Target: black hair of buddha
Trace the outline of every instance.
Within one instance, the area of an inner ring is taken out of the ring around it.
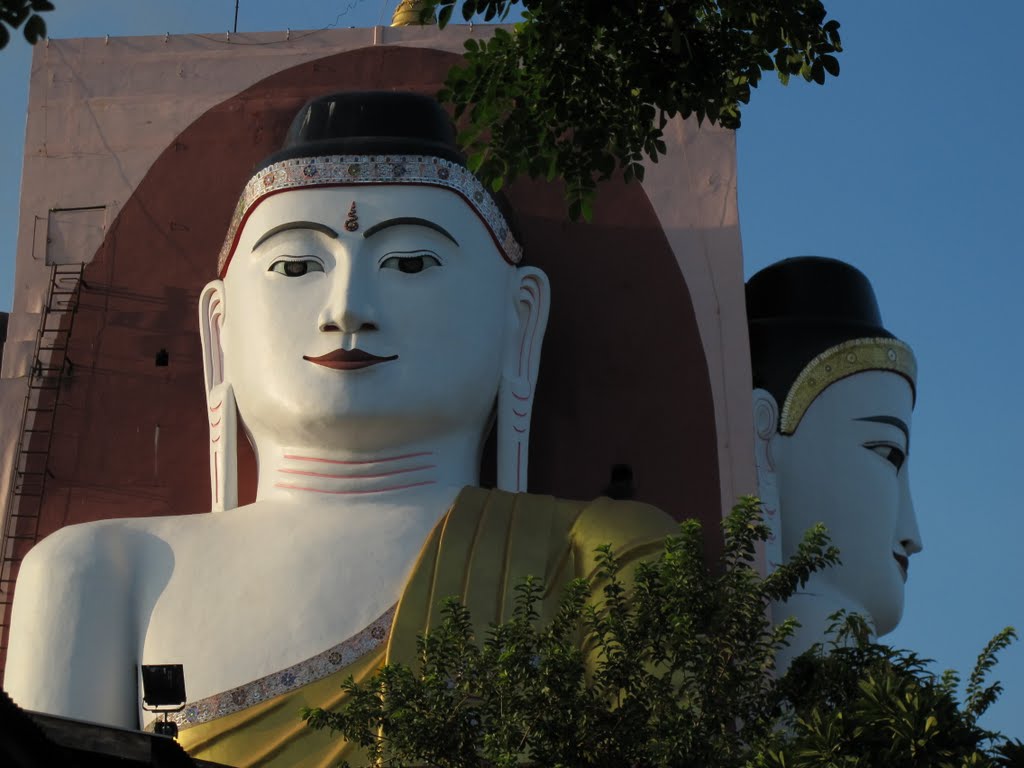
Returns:
[[[882,326],[881,316],[873,288],[865,275],[845,262],[824,257],[804,256],[782,260],[759,271],[746,283],[746,301],[754,389],[762,388],[770,392],[781,409],[796,378],[811,360],[829,348],[850,340],[865,338],[896,338]]]
[[[312,99],[300,109],[291,123],[282,148],[259,163],[253,170],[253,175],[277,162],[298,158],[337,155],[423,155],[441,158],[466,167],[465,157],[456,143],[456,132],[450,118],[434,97],[418,93],[394,91],[354,91],[330,94]],[[517,242],[522,242],[513,211],[503,195],[490,192]]]

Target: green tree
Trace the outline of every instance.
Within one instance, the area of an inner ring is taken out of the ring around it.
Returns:
[[[570,0],[426,0],[424,19],[436,13],[442,27],[458,8],[465,20],[481,15],[487,21],[507,19],[514,7],[521,6],[522,19],[510,33],[500,29],[488,40],[466,42],[466,65],[452,70],[441,95],[465,121],[460,140],[469,154],[471,168],[496,190],[519,175],[565,180],[570,216],[590,218],[597,183],[621,172],[627,180],[644,177],[643,158],[655,161],[667,151],[662,132],[668,119],[679,114],[737,129],[742,110],[765,71],[775,71],[784,84],[794,75],[819,84],[839,74],[839,21],[829,19],[821,0],[667,0],[663,2],[596,2]]]
[[[5,47],[10,40],[11,32],[21,28],[23,34],[28,43],[33,44],[46,37],[46,25],[41,13],[55,10],[54,5],[48,0],[0,0],[0,48]]]
[[[743,499],[724,522],[724,554],[715,571],[704,567],[699,524],[686,522],[657,560],[639,568],[630,589],[620,580],[614,551],[599,549],[600,577],[608,580],[601,601],[588,603],[590,591],[583,579],[569,585],[554,621],[540,626],[534,606],[543,586],[533,578],[520,585],[512,621],[491,628],[485,638],[475,638],[467,609],[449,600],[440,627],[420,638],[418,666],[388,665],[366,683],[345,682],[348,700],[341,711],[306,710],[303,715],[311,727],[335,731],[362,747],[373,764],[387,766],[426,765],[453,768],[518,765],[523,760],[550,768],[618,768],[622,766],[678,766],[682,768],[762,768],[844,766],[1008,766],[1021,745],[1002,742],[976,725],[977,718],[999,693],[998,684],[986,687],[983,680],[1014,632],[1005,629],[983,653],[967,687],[968,704],[960,709],[954,697],[955,675],[934,678],[916,656],[872,643],[862,619],[838,617],[836,640],[805,653],[781,678],[773,674],[775,653],[794,631],[792,619],[772,627],[765,606],[790,596],[813,572],[836,562],[837,554],[820,526],[810,531],[794,559],[763,579],[754,568],[755,546],[769,537],[755,499]]]
[[[966,687],[966,701],[961,707],[955,698],[960,678],[951,670],[937,676],[929,671],[927,662],[915,654],[872,642],[867,624],[858,616],[849,616],[833,625],[833,639],[827,648],[821,645],[799,658],[778,685],[786,705],[786,731],[777,733],[776,745],[767,747],[756,765],[774,768],[819,768],[823,766],[886,766],[892,768],[983,766],[1024,766],[1024,762],[1013,762],[1024,755],[1021,743],[1006,742],[979,726],[978,720],[1003,690],[998,682],[986,686],[985,679],[996,663],[996,655],[1016,638],[1013,628],[1005,628],[982,650]]]

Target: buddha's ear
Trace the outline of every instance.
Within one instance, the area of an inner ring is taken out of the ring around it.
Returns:
[[[761,499],[765,522],[771,531],[770,538],[765,544],[766,561],[769,572],[782,562],[780,503],[778,480],[774,450],[778,448],[779,408],[774,396],[765,389],[758,388],[753,390],[753,416],[755,451],[755,462],[758,484],[757,496]]]
[[[515,313],[515,321],[510,336],[510,342],[506,348],[506,377],[534,385],[538,376],[542,343],[547,324],[550,301],[550,289],[546,273],[534,267],[518,268],[513,288],[513,306]]]
[[[499,489],[517,492],[527,491],[527,465],[531,416],[539,370],[542,343],[547,324],[550,301],[550,291],[547,277],[541,270],[531,267],[517,268],[512,287],[512,311],[509,317],[510,327],[506,329],[503,372],[499,390],[498,407],[497,483]]]
[[[199,298],[199,323],[203,354],[203,366],[206,392],[210,393],[217,385],[224,382],[224,359],[221,345],[220,334],[225,310],[224,299],[224,284],[220,279],[209,282],[204,288]]]
[[[200,333],[202,342],[204,375],[208,412],[210,460],[211,504],[213,512],[237,507],[237,411],[231,385],[224,378],[224,357],[221,342],[221,330],[225,313],[224,286],[222,281],[216,280],[207,284],[200,295],[199,306]]]

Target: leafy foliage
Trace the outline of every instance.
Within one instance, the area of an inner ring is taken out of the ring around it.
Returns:
[[[834,636],[827,653],[821,645],[796,660],[778,686],[787,704],[787,730],[756,764],[776,768],[818,768],[822,766],[889,766],[896,768],[1024,765],[1013,757],[1014,750],[1024,750],[1021,744],[997,743],[998,736],[981,728],[977,721],[1002,690],[998,683],[985,687],[985,678],[995,665],[996,654],[1016,638],[1013,628],[1005,628],[984,648],[970,677],[965,706],[959,708],[955,696],[959,676],[950,671],[938,676],[929,672],[927,663],[915,654],[872,642],[867,624],[859,616],[839,617],[832,630]]]
[[[16,30],[20,27],[27,42],[33,44],[46,37],[46,24],[40,13],[54,10],[55,6],[48,0],[0,0],[0,44],[0,48],[5,47],[10,40],[10,30]]]
[[[742,110],[765,71],[775,71],[784,84],[794,76],[820,84],[840,72],[836,54],[842,50],[837,20],[826,20],[827,12],[821,0],[668,0],[664,2],[590,2],[583,0],[427,0],[422,17],[436,16],[443,27],[458,8],[464,19],[506,20],[514,7],[522,6],[523,19],[511,33],[500,29],[488,40],[466,42],[466,66],[452,70],[440,98],[453,104],[457,116],[468,115],[460,138],[470,157],[470,166],[496,190],[522,173],[534,178],[564,179],[571,218],[590,217],[597,182],[621,172],[627,180],[644,178],[643,158],[655,161],[667,151],[662,132],[668,119],[679,114],[737,129]]]
[[[554,621],[540,626],[536,608],[543,586],[533,577],[518,586],[512,621],[492,627],[480,643],[474,636],[469,611],[453,599],[446,602],[442,624],[418,640],[418,667],[388,665],[366,683],[345,682],[348,701],[340,711],[304,710],[309,726],[333,731],[362,746],[372,765],[427,765],[442,768],[512,767],[526,762],[551,768],[608,768],[654,766],[717,768],[820,768],[826,766],[934,766],[998,768],[1020,764],[1024,744],[999,741],[977,725],[977,719],[999,693],[999,685],[984,686],[996,656],[1014,637],[1013,629],[1004,630],[984,650],[969,680],[967,705],[961,710],[955,701],[956,674],[933,676],[916,655],[872,642],[864,619],[837,615],[833,641],[799,657],[785,676],[774,675],[774,655],[795,629],[792,619],[772,627],[765,607],[790,596],[815,571],[838,562],[822,527],[810,530],[794,559],[763,579],[753,567],[756,545],[769,537],[755,499],[743,498],[724,522],[724,554],[714,573],[703,565],[700,524],[685,522],[655,561],[639,566],[629,587],[620,577],[616,556],[607,546],[597,551],[604,594],[595,603],[584,579],[569,584]]]

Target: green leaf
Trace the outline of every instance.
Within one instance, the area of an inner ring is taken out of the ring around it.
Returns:
[[[447,5],[440,10],[437,19],[437,24],[440,29],[444,29],[448,24],[451,18],[454,9],[454,5]],[[468,41],[467,46],[468,48]]]
[[[46,26],[44,21],[41,16],[35,15],[31,15],[28,19],[23,28],[23,34],[27,42],[33,45],[40,40],[46,38]]]
[[[773,68],[784,85],[795,75],[819,84],[838,71],[838,23],[829,19],[821,0],[725,0],[719,3],[587,3],[582,0],[468,0],[459,6],[463,17],[505,18],[513,7],[522,9],[522,20],[511,29],[497,28],[488,40],[466,46],[466,64],[453,70],[446,81],[447,103],[476,130],[473,136],[489,135],[488,156],[499,162],[507,185],[513,170],[538,178],[552,178],[548,152],[558,150],[557,177],[610,179],[603,169],[603,156],[610,151],[623,170],[637,156],[662,154],[650,139],[651,124],[664,125],[664,117],[680,114],[734,129],[741,124],[742,105],[748,104],[763,72]],[[443,0],[436,7],[446,20],[455,0]],[[464,147],[469,155],[480,150],[476,144]]]

